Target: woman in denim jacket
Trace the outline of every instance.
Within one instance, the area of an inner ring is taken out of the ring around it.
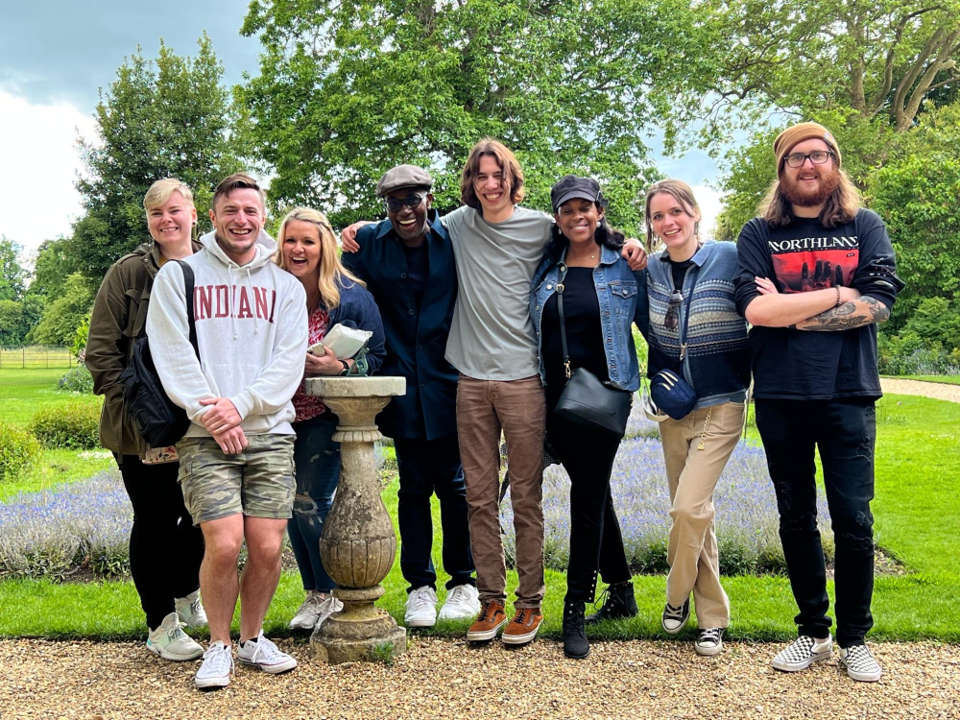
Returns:
[[[733,282],[738,272],[737,247],[731,242],[701,242],[698,235],[700,212],[691,188],[680,180],[664,180],[653,185],[646,195],[645,210],[648,250],[656,237],[666,248],[652,257],[641,278],[642,311],[646,316],[640,326],[649,346],[648,377],[668,368],[682,375],[698,397],[694,410],[678,421],[665,416],[660,425],[671,504],[672,523],[668,544],[667,600],[661,619],[663,629],[670,634],[679,633],[689,618],[691,591],[694,597],[700,631],[694,647],[699,655],[715,655],[722,650],[722,633],[729,623],[729,601],[720,583],[718,552],[714,526],[713,493],[717,482],[738,441],[744,419],[750,360],[746,324],[736,311]]]
[[[624,598],[622,618],[638,614],[629,570],[609,486],[613,463],[622,438],[576,426],[553,414],[566,381],[557,302],[557,282],[563,265],[567,270],[563,289],[565,325],[571,368],[583,367],[614,387],[633,393],[639,388],[639,370],[631,329],[638,312],[638,280],[620,254],[624,236],[611,230],[604,221],[605,200],[593,179],[566,176],[552,188],[551,195],[557,223],[554,236],[532,280],[531,314],[538,339],[541,378],[545,386],[547,409],[547,439],[571,479],[571,518],[570,551],[563,623],[564,653],[571,658],[585,658],[590,651],[585,632],[584,603],[593,602],[598,571]]]
[[[332,440],[339,419],[323,405],[322,398],[307,395],[301,383],[292,400],[296,412],[294,460],[296,469],[296,491],[292,518],[288,522],[288,533],[307,596],[290,623],[290,628],[312,630],[333,613],[342,609],[342,604],[332,594],[335,584],[326,571],[320,555],[319,542],[340,476],[340,445]],[[324,214],[308,208],[294,208],[281,222],[278,238],[277,264],[298,278],[306,290],[310,347],[320,342],[328,331],[338,324],[373,332],[368,344],[367,360],[370,374],[379,369],[385,355],[385,340],[379,310],[363,282],[352,275],[339,261],[333,229]],[[304,377],[346,375],[354,359],[338,359],[331,353],[320,354],[307,351],[304,356]]]

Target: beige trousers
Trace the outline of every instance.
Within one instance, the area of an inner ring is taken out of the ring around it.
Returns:
[[[719,478],[738,441],[743,419],[744,403],[724,403],[695,411],[680,420],[668,419],[661,423],[661,434],[671,501],[670,513],[672,521],[668,544],[668,561],[670,568],[667,583],[667,603],[676,606],[682,605],[693,591],[699,628],[726,628],[729,624],[729,600],[720,583],[718,551],[714,523],[713,493]]]

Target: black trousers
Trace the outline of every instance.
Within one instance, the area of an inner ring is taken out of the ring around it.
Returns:
[[[144,465],[136,455],[124,455],[119,466],[123,481],[134,510],[134,518],[130,541],[130,555],[131,573],[145,613],[148,627],[154,630],[175,608],[174,599],[186,596],[199,588],[199,571],[204,552],[203,534],[199,527],[194,527],[192,519],[185,506],[180,486],[177,481],[178,463]]]
[[[843,647],[859,644],[872,626],[871,606],[874,578],[873,517],[869,505],[874,496],[874,452],[876,437],[875,403],[873,399],[851,399],[822,401],[766,400],[756,399],[756,420],[766,453],[770,474],[775,488],[780,516],[780,535],[791,585],[799,610],[795,619],[800,634],[823,638],[831,627],[822,544],[817,521],[814,449],[819,450],[824,476],[824,483],[835,540],[835,588],[838,644]]]
[[[614,460],[621,441],[605,433],[583,429],[559,418],[549,412],[547,418],[547,438],[571,480],[570,501],[571,523],[566,602],[594,602],[598,571],[607,584],[627,582],[631,579],[618,520],[614,507],[610,490],[610,479]]]
[[[439,501],[443,536],[442,555],[444,570],[451,576],[446,585],[447,589],[464,584],[475,584],[473,559],[471,554],[465,484],[459,449],[458,436],[454,434],[447,437],[431,440],[422,439],[394,440],[399,473],[398,516],[401,544],[400,564],[402,575],[409,585],[408,591],[425,586],[436,588],[437,575],[432,558],[433,536],[431,496],[435,493]]]

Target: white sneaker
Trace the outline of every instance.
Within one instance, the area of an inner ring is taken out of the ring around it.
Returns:
[[[840,648],[839,663],[845,667],[850,678],[856,681],[865,682],[875,682],[879,680],[882,674],[881,668],[864,643],[846,648]]]
[[[204,609],[199,597],[199,589],[185,597],[175,599],[175,605],[177,613],[181,622],[192,629],[197,629],[208,625],[208,620]]]
[[[275,644],[263,636],[262,629],[256,640],[251,640],[240,645],[237,655],[241,663],[257,667],[265,672],[272,674],[278,674],[291,670],[297,666],[297,660],[291,656],[279,650]]]
[[[154,630],[149,632],[146,644],[147,649],[165,659],[173,661],[187,661],[196,659],[203,654],[203,648],[183,631],[176,612],[173,612],[166,616],[160,625]]]
[[[230,675],[233,669],[233,661],[232,650],[221,641],[217,641],[212,643],[203,655],[203,662],[195,676],[195,684],[198,689],[209,689],[226,687],[230,681]]]
[[[436,605],[438,601],[435,590],[428,585],[409,591],[405,612],[404,623],[406,627],[431,627],[435,625],[437,617]]]
[[[331,594],[324,594],[310,593],[301,605],[288,626],[292,629],[312,630],[320,625],[333,614],[342,610],[343,603]]]
[[[472,619],[480,612],[480,604],[478,591],[473,584],[462,584],[449,589],[446,599],[439,612],[439,619],[444,620]]]
[[[772,662],[772,667],[785,672],[795,672],[808,668],[812,663],[824,660],[830,657],[832,653],[832,637],[828,634],[827,639],[820,643],[810,636],[802,635],[777,654]]]

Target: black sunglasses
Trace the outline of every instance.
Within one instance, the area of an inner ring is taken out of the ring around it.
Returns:
[[[668,302],[668,307],[664,317],[664,327],[669,330],[673,330],[677,328],[679,320],[679,310],[683,301],[683,297],[679,290],[674,290]]]
[[[418,207],[423,201],[426,195],[412,194],[403,199],[389,198],[384,198],[384,204],[389,212],[398,212],[405,206],[412,209]]]

